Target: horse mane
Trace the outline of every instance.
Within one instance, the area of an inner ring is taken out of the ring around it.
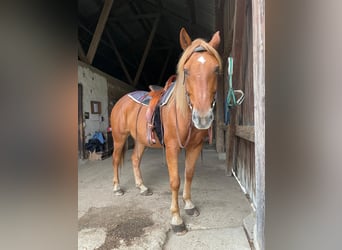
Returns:
[[[173,94],[171,98],[176,101],[176,108],[185,116],[188,104],[187,105],[185,86],[184,82],[185,80],[184,70],[184,66],[187,61],[198,46],[201,46],[217,59],[219,66],[219,68],[220,72],[222,68],[222,64],[221,59],[217,51],[208,43],[202,39],[195,39],[191,44],[190,46],[186,48],[181,56],[177,65],[177,77],[175,87]]]

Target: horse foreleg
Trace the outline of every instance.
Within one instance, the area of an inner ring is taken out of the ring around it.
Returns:
[[[120,186],[119,177],[119,165],[121,164],[123,151],[124,150],[123,148],[125,144],[124,142],[122,143],[115,142],[115,139],[114,142],[113,161],[113,169],[114,173],[113,184],[113,191],[115,195],[123,195],[124,193]]]
[[[145,146],[137,141],[136,140],[134,150],[131,158],[132,160],[133,169],[135,180],[136,187],[140,189],[140,194],[146,196],[154,194],[143,184],[143,181],[140,168],[141,159],[145,149]]]
[[[194,147],[191,147],[186,150],[185,171],[185,180],[183,194],[183,200],[185,204],[185,207],[184,207],[186,214],[194,216],[198,216],[199,215],[199,211],[198,210],[193,203],[191,199],[191,186],[195,168],[195,165],[202,148],[202,143]]]
[[[187,232],[185,225],[180,215],[178,200],[178,195],[180,184],[180,178],[178,172],[178,154],[179,150],[175,149],[166,148],[166,158],[168,167],[170,186],[172,194],[171,207],[171,209],[170,207],[172,217],[171,220],[171,225],[173,230],[177,235],[181,235]]]

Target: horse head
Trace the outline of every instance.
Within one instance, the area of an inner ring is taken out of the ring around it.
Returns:
[[[196,39],[193,42],[183,27],[180,32],[180,44],[184,51],[183,55],[178,66],[178,71],[183,71],[183,86],[186,98],[186,102],[192,113],[192,122],[197,129],[207,129],[211,126],[214,119],[214,113],[215,99],[217,88],[217,76],[221,69],[221,61],[216,49],[218,48],[220,41],[220,37],[219,32],[216,32],[208,43],[201,39]]]

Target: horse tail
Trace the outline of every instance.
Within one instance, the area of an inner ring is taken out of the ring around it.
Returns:
[[[120,156],[119,167],[122,168],[124,164],[125,155],[127,150],[127,149],[126,145],[124,145],[121,152]]]

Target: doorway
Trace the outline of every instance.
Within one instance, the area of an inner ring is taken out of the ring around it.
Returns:
[[[84,136],[84,127],[83,108],[83,88],[82,84],[78,84],[78,158],[81,159],[85,159]]]

